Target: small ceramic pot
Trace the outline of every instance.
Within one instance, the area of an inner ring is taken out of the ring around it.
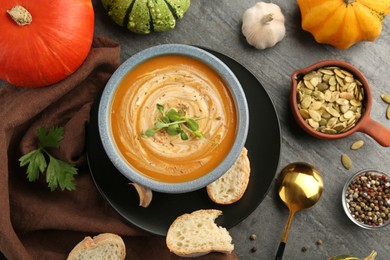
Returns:
[[[372,107],[372,96],[369,84],[365,76],[354,66],[346,62],[338,60],[324,60],[311,65],[305,68],[299,69],[293,72],[291,76],[292,82],[292,86],[290,96],[290,101],[293,114],[298,123],[306,132],[315,137],[327,140],[338,139],[346,137],[358,131],[367,134],[377,141],[380,145],[388,147],[390,146],[390,130],[371,118],[370,114]],[[359,80],[363,85],[365,93],[365,97],[363,101],[364,111],[361,117],[357,122],[356,125],[346,132],[335,134],[328,134],[317,131],[307,124],[299,112],[297,101],[297,85],[304,75],[312,71],[327,66],[336,66],[345,70],[353,74],[355,78]]]

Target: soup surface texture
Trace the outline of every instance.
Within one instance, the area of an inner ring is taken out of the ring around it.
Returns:
[[[121,154],[131,166],[149,178],[162,182],[175,183],[190,181],[202,176],[215,168],[229,152],[233,144],[236,131],[236,109],[231,95],[222,78],[212,69],[200,61],[189,57],[177,55],[163,55],[145,61],[128,72],[118,87],[111,104],[111,114],[110,118],[113,138]],[[205,136],[201,138],[188,134],[189,140],[182,140],[179,135],[170,137],[165,130],[157,131],[152,137],[145,137],[144,133],[147,129],[155,127],[155,123],[161,119],[161,113],[157,108],[163,106],[165,111],[174,109],[189,118],[196,118],[199,125],[199,131]]]

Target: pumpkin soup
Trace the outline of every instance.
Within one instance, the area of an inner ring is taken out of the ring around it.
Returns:
[[[206,174],[215,168],[225,157],[229,152],[233,144],[236,132],[237,112],[232,96],[222,78],[212,69],[198,60],[184,56],[176,55],[163,55],[147,60],[127,73],[116,90],[111,105],[110,121],[112,130],[112,135],[121,154],[130,165],[144,175],[154,180],[171,183],[176,183],[194,180]],[[202,136],[190,135],[185,140],[178,135],[173,136],[167,133],[164,129],[157,131],[150,137],[144,137],[145,130],[155,128],[155,123],[161,120],[162,114],[158,108],[164,107],[166,111],[173,109],[188,118],[195,118]]]

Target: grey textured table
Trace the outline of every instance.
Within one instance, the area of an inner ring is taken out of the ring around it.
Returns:
[[[285,259],[325,259],[330,256],[349,253],[361,257],[367,256],[373,249],[379,253],[377,259],[390,259],[390,227],[377,231],[363,230],[352,223],[344,213],[340,201],[341,191],[344,183],[354,172],[366,168],[374,168],[389,172],[390,166],[390,148],[382,147],[369,137],[359,132],[343,140],[327,141],[315,139],[301,130],[295,122],[290,111],[289,96],[291,82],[290,75],[295,69],[305,67],[317,61],[325,59],[340,59],[351,63],[361,70],[369,80],[373,96],[372,117],[390,129],[390,121],[385,118],[385,105],[379,95],[384,92],[390,93],[390,17],[386,18],[383,24],[383,32],[375,43],[368,42],[360,43],[347,50],[339,50],[333,47],[316,43],[311,35],[301,29],[300,13],[296,1],[273,0],[272,2],[280,6],[286,19],[286,37],[274,47],[266,50],[257,50],[247,44],[241,32],[242,14],[248,8],[254,5],[257,1],[217,0],[193,0],[190,7],[183,20],[178,22],[175,29],[167,32],[147,35],[137,35],[120,28],[112,22],[105,13],[100,1],[94,0],[96,16],[95,35],[104,34],[121,43],[121,57],[123,61],[132,55],[144,49],[158,44],[171,43],[179,43],[203,46],[216,50],[233,58],[250,70],[260,81],[273,101],[280,120],[282,139],[282,144],[278,171],[291,162],[304,161],[316,166],[321,172],[325,183],[322,198],[314,207],[298,213],[294,219],[285,252]],[[230,230],[239,259],[273,259],[275,255],[289,212],[277,196],[277,188],[274,182],[262,203],[248,218]],[[344,169],[339,158],[344,153],[348,153],[353,161],[353,168],[349,170]],[[352,152],[349,147],[357,139],[365,140],[365,145],[362,149]],[[252,234],[256,234],[257,238],[254,242],[248,238]],[[316,240],[323,240],[323,246],[316,245]],[[257,111],[259,120],[261,120],[261,111]],[[308,251],[302,252],[302,247],[306,247]],[[258,249],[254,252],[250,252],[253,247]]]

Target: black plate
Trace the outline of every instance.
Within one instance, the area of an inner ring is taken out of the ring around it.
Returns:
[[[223,210],[223,215],[217,219],[217,223],[229,229],[248,217],[258,206],[264,198],[275,176],[279,161],[281,141],[279,121],[273,104],[267,93],[254,75],[236,61],[220,53],[211,50],[207,50],[222,60],[233,71],[243,87],[248,101],[250,120],[249,130],[246,145],[251,165],[251,175],[247,190],[241,200],[231,205],[219,205],[212,202],[209,198],[205,189],[201,189],[193,192],[181,194],[166,194],[154,192],[152,202],[148,208],[138,207],[138,196],[134,188],[128,185],[129,181],[113,166],[106,154],[100,140],[98,128],[98,102],[95,103],[92,109],[90,123],[87,130],[87,157],[92,176],[98,189],[102,195],[114,209],[130,223],[142,229],[154,234],[165,236],[170,225],[176,217],[185,213],[189,213],[196,210],[213,208]],[[257,116],[261,113],[261,119]]]

